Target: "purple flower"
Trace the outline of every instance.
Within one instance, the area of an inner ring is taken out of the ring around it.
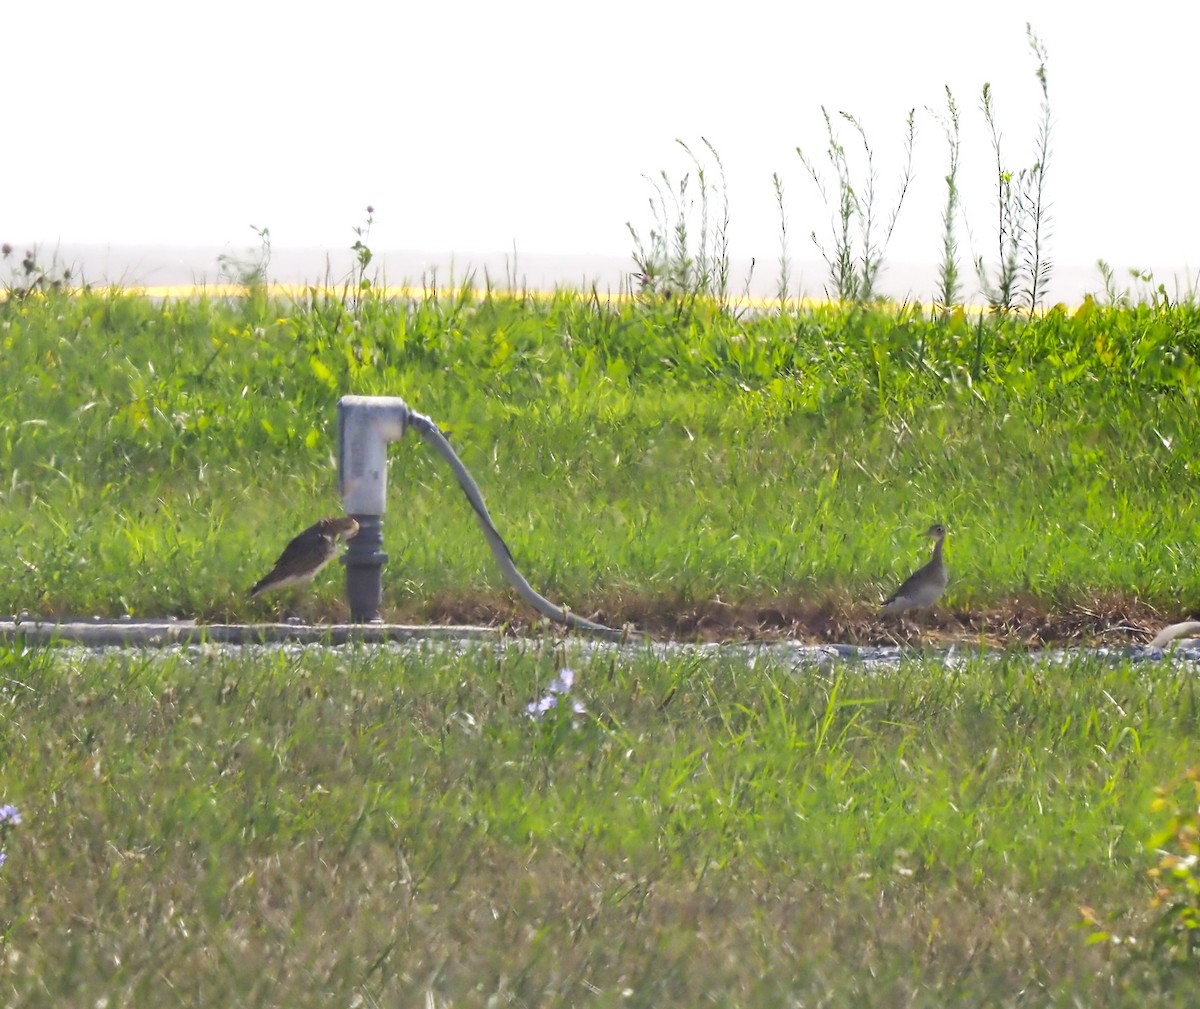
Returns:
[[[549,690],[551,694],[564,694],[570,691],[573,686],[575,677],[575,672],[568,667],[564,667],[559,674],[549,685]]]
[[[527,715],[536,718],[557,707],[560,696],[567,694],[573,686],[575,678],[575,672],[568,667],[564,667],[548,686],[548,693],[538,700],[527,705],[526,710]],[[586,708],[580,702],[573,702],[572,707],[573,714],[586,714]]]
[[[0,805],[0,827],[21,825],[22,821],[18,808],[10,804]]]
[[[535,717],[545,713],[557,707],[558,699],[552,695],[546,695],[537,701],[529,703],[526,707],[526,713]]]

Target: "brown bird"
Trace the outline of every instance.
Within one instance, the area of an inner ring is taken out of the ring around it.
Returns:
[[[880,613],[899,613],[911,609],[925,609],[933,606],[944,592],[948,581],[948,573],[943,557],[943,548],[946,532],[944,525],[936,523],[923,533],[935,541],[930,560],[907,578],[896,591],[883,602]]]
[[[349,540],[357,534],[359,526],[355,519],[347,517],[330,517],[321,520],[294,537],[285,548],[270,572],[253,586],[248,595],[253,598],[267,591],[310,582],[322,568],[336,556],[339,540]]]

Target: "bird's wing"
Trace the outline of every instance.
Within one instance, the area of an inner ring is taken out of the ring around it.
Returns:
[[[884,605],[893,602],[901,596],[906,596],[924,574],[928,565],[925,565],[920,568],[908,576],[894,592],[884,601]]]
[[[333,538],[320,532],[316,526],[299,534],[288,543],[268,574],[251,588],[250,595],[255,595],[276,583],[285,579],[315,575],[336,554],[336,544]]]

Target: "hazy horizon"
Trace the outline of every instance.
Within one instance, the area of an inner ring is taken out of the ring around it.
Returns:
[[[216,264],[193,260],[187,249],[237,253],[255,245],[249,225],[270,229],[278,271],[290,270],[289,250],[345,253],[375,207],[368,242],[397,276],[424,258],[497,264],[516,247],[519,261],[556,256],[573,281],[576,256],[624,260],[632,247],[628,223],[646,237],[664,203],[692,204],[690,241],[700,237],[700,171],[709,190],[709,237],[729,201],[728,250],[738,264],[756,258],[755,283],[774,293],[783,222],[794,274],[812,294],[822,291],[824,271],[811,235],[830,245],[838,195],[823,110],[828,112],[860,197],[874,179],[875,241],[880,245],[903,179],[906,117],[916,115],[911,181],[886,250],[884,291],[929,298],[935,286],[906,265],[935,263],[941,254],[949,154],[946,88],[954,94],[961,131],[955,232],[964,280],[973,282],[972,257],[997,253],[997,153],[980,102],[988,84],[1004,169],[1017,175],[1039,162],[1044,99],[1023,11],[932,0],[826,8],[748,0],[740,5],[614,0],[601,11],[537,0],[414,6],[359,0],[336,10],[321,2],[287,9],[212,0],[203,8],[115,0],[107,5],[74,5],[49,33],[37,4],[8,10],[0,51],[9,80],[32,92],[38,113],[21,116],[0,201],[0,241],[93,249],[167,249],[168,256],[135,258],[133,272],[175,277],[176,262],[215,278]],[[1050,134],[1046,165],[1044,247],[1055,267],[1050,297],[1070,300],[1101,283],[1094,262],[1153,269],[1161,279],[1200,263],[1200,191],[1192,177],[1192,42],[1200,33],[1200,5],[1138,14],[1101,1],[1081,15],[1076,5],[1041,5],[1031,25],[1044,48]],[[807,173],[797,148],[825,175],[826,197]],[[871,144],[871,159],[840,110],[853,114]],[[323,252],[301,269],[323,276]]]
[[[546,291],[561,287],[615,292],[626,288],[635,269],[633,256],[477,251],[457,253],[400,249],[376,251],[366,271],[367,279],[396,286],[435,283],[455,287],[471,276],[473,285]],[[15,243],[9,268],[19,268],[19,257],[33,245],[43,268],[54,262],[71,269],[73,277],[90,283],[140,287],[168,287],[215,284],[235,278],[237,269],[222,265],[222,257],[252,263],[261,250],[253,246],[66,244],[54,246]],[[343,284],[356,274],[356,253],[348,248],[272,248],[266,272],[269,281],[285,284]],[[879,293],[898,301],[932,302],[938,284],[936,263],[909,263],[885,259],[880,275]],[[1044,303],[1078,304],[1086,294],[1102,295],[1105,281],[1095,263],[1055,266]],[[772,299],[779,294],[779,257],[752,264],[749,258],[731,257],[730,294]],[[1184,266],[1112,263],[1118,290],[1136,291],[1148,285],[1131,275],[1130,270],[1152,271],[1154,287],[1161,283],[1172,296],[1196,289],[1197,274]],[[792,258],[790,264],[789,297],[824,297],[829,281],[823,260]],[[964,303],[979,303],[983,300],[972,264],[964,262],[962,268]]]

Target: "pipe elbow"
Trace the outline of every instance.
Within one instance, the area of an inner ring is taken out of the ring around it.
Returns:
[[[339,449],[338,469],[339,489],[347,514],[383,515],[386,505],[388,444],[403,437],[409,421],[410,410],[400,397],[363,396],[349,395],[341,398],[338,403]]]

